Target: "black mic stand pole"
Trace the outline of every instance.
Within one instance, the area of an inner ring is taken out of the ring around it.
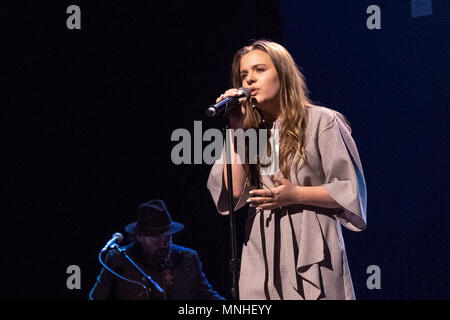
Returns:
[[[229,223],[230,227],[231,258],[229,264],[230,270],[232,277],[232,287],[231,291],[233,300],[239,300],[239,291],[238,287],[239,277],[239,270],[240,262],[238,258],[237,247],[236,234],[235,217],[233,195],[232,172],[232,154],[230,137],[228,136],[229,126],[229,121],[227,121],[224,131],[225,131],[224,138],[225,136],[225,155],[227,172],[228,192]]]
[[[123,256],[136,268],[143,277],[144,280],[145,278],[146,285],[145,283],[145,288],[147,296],[147,299],[150,299],[150,295],[152,291],[151,288],[152,287],[157,291],[159,295],[163,296],[164,294],[164,290],[148,275],[140,268],[138,266],[128,255],[125,250],[120,249],[120,247],[116,244],[115,244],[111,247],[115,249]]]

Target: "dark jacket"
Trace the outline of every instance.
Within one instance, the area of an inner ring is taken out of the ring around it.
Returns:
[[[211,286],[202,270],[202,265],[198,256],[197,252],[191,249],[172,244],[171,248],[172,272],[173,277],[172,286],[166,285],[163,268],[156,270],[144,262],[145,261],[141,246],[137,241],[120,248],[126,251],[130,258],[166,292],[165,297],[159,294],[153,289],[148,298],[145,289],[140,285],[123,280],[114,275],[103,267],[94,286],[89,295],[89,299],[94,300],[143,300],[147,299],[188,300],[220,300],[224,299]],[[125,278],[143,283],[142,277],[138,270],[120,253],[116,250],[110,250],[106,256],[105,263],[111,269]]]

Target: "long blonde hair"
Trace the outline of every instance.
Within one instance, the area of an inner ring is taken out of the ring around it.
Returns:
[[[242,82],[240,74],[240,63],[243,56],[253,50],[260,50],[268,54],[277,71],[280,83],[280,95],[279,93],[281,116],[280,141],[279,163],[281,172],[285,178],[290,179],[290,168],[297,153],[299,155],[295,163],[296,167],[302,158],[306,162],[305,137],[308,113],[306,106],[312,104],[308,96],[308,90],[303,76],[291,55],[284,47],[277,43],[266,40],[257,40],[250,45],[242,48],[236,52],[233,61],[231,73],[232,87],[237,88],[242,87]],[[245,104],[246,112],[244,120],[244,130],[251,128],[257,129],[265,127],[266,125],[261,113],[247,101]],[[256,165],[250,165],[250,181],[256,185],[261,185],[259,171],[261,164]]]

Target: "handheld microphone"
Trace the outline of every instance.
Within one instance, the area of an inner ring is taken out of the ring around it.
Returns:
[[[101,250],[101,252],[105,252],[106,251],[110,248],[115,244],[119,244],[123,239],[123,235],[120,233],[115,233],[110,240],[106,243],[105,247]]]
[[[232,96],[228,97],[213,105],[212,105],[207,109],[206,114],[209,117],[214,117],[221,114],[225,114],[229,112],[231,110],[239,104],[235,103],[237,100],[243,97],[250,98],[251,94],[251,93],[250,89],[241,87],[240,89],[239,87],[239,96]]]

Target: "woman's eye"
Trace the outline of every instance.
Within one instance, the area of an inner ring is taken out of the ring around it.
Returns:
[[[266,69],[260,68],[256,70],[259,72],[262,72]]]

